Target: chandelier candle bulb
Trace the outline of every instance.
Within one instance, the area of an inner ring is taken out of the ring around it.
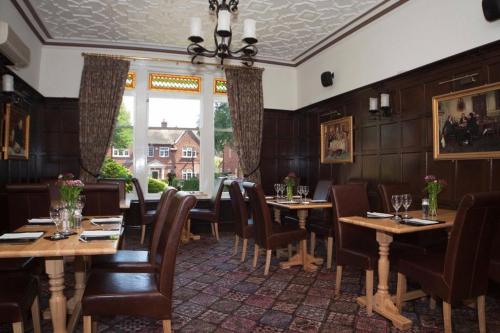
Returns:
[[[377,111],[378,109],[378,100],[379,99],[371,97],[373,98],[369,98],[369,111]]]
[[[382,93],[380,96],[381,101],[380,105],[382,106],[380,107],[389,107],[389,96],[390,98],[389,94],[385,93]]]
[[[193,17],[192,19],[191,17],[191,31],[190,36],[197,37],[201,37],[201,18],[197,17]]]
[[[8,74],[4,74],[2,77],[2,91],[5,92],[13,92],[14,90],[14,78],[12,75]]]
[[[256,39],[256,21],[252,19],[245,19],[244,22],[244,30],[243,39]]]
[[[230,36],[230,29],[231,13],[227,10],[220,10],[218,14],[218,24],[217,33],[222,37],[226,37]]]

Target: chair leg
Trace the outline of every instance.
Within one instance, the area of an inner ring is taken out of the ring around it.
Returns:
[[[252,263],[253,268],[255,268],[257,264],[257,260],[259,255],[259,247],[256,243],[254,246],[254,250],[253,265]]]
[[[20,322],[16,322],[12,324],[13,332],[14,333],[24,333],[24,330],[22,321]]]
[[[242,251],[241,258],[241,262],[244,262],[246,257],[247,250],[248,244],[248,239],[244,238],[243,241]]]
[[[212,236],[214,236],[215,238],[215,233],[214,224],[212,223],[210,223],[211,228],[211,232]]]
[[[315,249],[316,243],[316,234],[313,232],[311,232],[310,243],[310,255],[313,256],[314,256]]]
[[[429,303],[429,307],[431,310],[435,310],[436,308],[436,299],[434,297],[430,296]]]
[[[32,320],[33,324],[33,329],[34,333],[41,333],[41,325],[40,316],[39,301],[38,296],[36,296],[31,307]]]
[[[396,302],[396,306],[400,313],[402,310],[402,308],[404,304],[403,298],[406,293],[407,287],[406,277],[405,275],[398,272],[397,279],[397,283]]]
[[[486,324],[485,305],[485,295],[480,295],[482,296],[478,296],[477,301],[478,316],[479,326],[479,332],[482,333],[486,333]]]
[[[444,329],[445,333],[451,333],[452,331],[451,311],[451,304],[444,301],[443,302],[443,311]]]
[[[91,316],[84,316],[83,319],[83,333],[92,333],[92,320]]]
[[[236,255],[238,250],[239,237],[236,233],[235,237],[234,246],[233,252],[233,256],[235,256]]]
[[[288,244],[288,260],[289,260],[291,259],[293,250],[292,249],[292,244]]]
[[[327,269],[331,269],[332,265],[333,249],[333,237],[328,237],[327,240]]]
[[[336,279],[335,294],[337,297],[340,293],[341,284],[342,274],[342,266],[337,265],[336,270]]]
[[[271,258],[272,252],[272,250],[268,249],[267,251],[266,249],[266,259],[265,264],[264,275],[267,276],[269,272]]]
[[[170,333],[172,332],[171,327],[171,320],[164,320],[162,321],[163,327],[163,332],[166,333]]]
[[[141,235],[140,244],[142,245],[144,244],[146,229],[146,225],[143,224],[141,227]]]
[[[219,241],[219,234],[218,223],[216,222],[214,223],[212,224],[214,224],[214,228],[215,236],[216,240]]]
[[[372,316],[373,302],[373,283],[374,277],[373,270],[366,270],[366,275],[365,279],[366,279],[365,283],[366,289],[367,312],[368,316]]]

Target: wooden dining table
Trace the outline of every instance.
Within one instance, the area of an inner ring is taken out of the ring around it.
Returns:
[[[81,230],[65,239],[55,241],[43,238],[53,234],[55,230],[55,225],[25,225],[17,229],[16,232],[28,232],[43,231],[44,235],[35,241],[27,243],[0,243],[0,258],[39,257],[45,258],[45,269],[49,279],[49,288],[51,295],[49,300],[50,312],[54,333],[61,333],[72,332],[75,328],[81,312],[81,300],[85,287],[86,278],[85,265],[85,257],[94,255],[113,254],[117,251],[119,240],[92,240],[85,242],[79,241],[79,235],[85,230],[97,230],[116,229],[118,224],[100,225],[90,224],[90,217],[84,217]],[[64,262],[67,257],[74,257],[75,281],[75,295],[67,302],[64,292],[65,285],[64,276]],[[66,324],[68,311],[72,315],[67,326]]]
[[[373,229],[376,231],[376,239],[379,245],[378,276],[378,284],[376,293],[373,298],[373,310],[391,321],[396,328],[403,330],[409,329],[412,325],[412,321],[400,313],[395,304],[394,297],[390,295],[388,279],[389,279],[390,257],[389,253],[391,244],[395,234],[406,234],[431,230],[442,229],[446,229],[451,230],[456,216],[456,210],[439,209],[436,217],[431,218],[441,223],[419,226],[414,226],[400,223],[389,218],[371,218],[359,216],[339,217],[340,222],[356,225],[362,227]],[[422,211],[409,211],[408,213],[411,217],[418,218],[422,218]],[[360,305],[366,306],[367,301],[365,296],[361,296],[357,300]],[[416,297],[405,295],[405,300],[412,299]],[[423,296],[426,294],[420,293],[418,296]]]
[[[275,222],[281,224],[281,210],[285,209],[286,210],[296,211],[299,222],[299,226],[301,229],[305,229],[309,212],[312,209],[318,209],[331,208],[333,203],[326,201],[317,201],[317,202],[305,200],[304,201],[298,200],[289,201],[280,199],[272,199],[266,198],[267,205],[273,206]],[[305,271],[313,271],[317,270],[316,264],[318,265],[322,264],[323,260],[322,258],[318,258],[311,255],[306,251],[307,247],[307,240],[303,239],[302,246],[298,247],[297,254],[293,256],[287,261],[279,263],[281,268],[288,268],[297,265],[302,265]],[[303,248],[306,252],[306,256],[302,256]]]

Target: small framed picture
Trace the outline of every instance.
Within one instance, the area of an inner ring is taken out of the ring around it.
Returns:
[[[353,163],[353,127],[352,116],[348,116],[326,122],[321,124],[321,163]]]
[[[433,147],[435,159],[469,159],[500,158],[500,82],[475,88],[433,97]]]
[[[6,159],[29,159],[29,150],[30,116],[24,111],[15,105],[8,103],[4,105],[3,146],[2,144],[3,158]]]

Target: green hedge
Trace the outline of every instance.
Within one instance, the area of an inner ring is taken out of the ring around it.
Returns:
[[[167,185],[168,184],[164,182],[153,178],[148,178],[148,192],[151,193],[156,193],[164,191]]]
[[[132,175],[129,170],[122,165],[110,158],[106,157],[101,168],[100,173],[100,178],[121,178],[126,180],[126,186],[125,188],[126,192],[131,192],[133,189],[132,179]]]

